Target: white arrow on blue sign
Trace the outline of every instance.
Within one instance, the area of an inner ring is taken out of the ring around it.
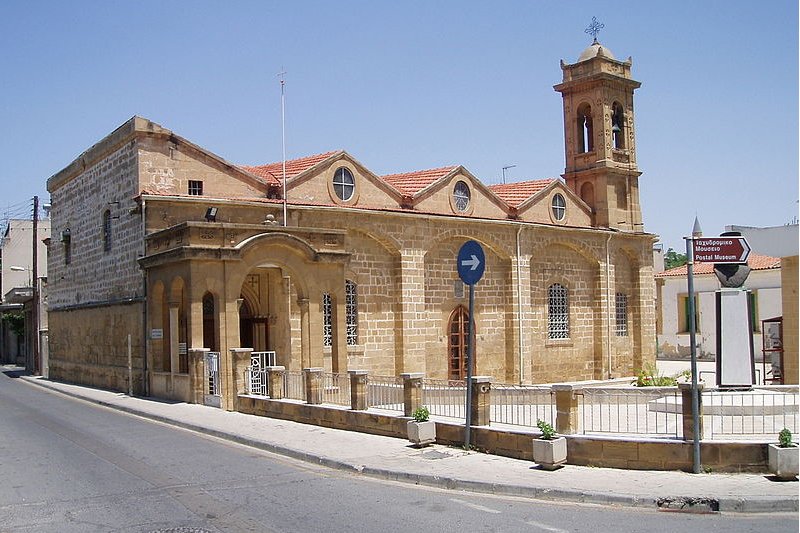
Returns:
[[[457,258],[457,268],[459,276],[464,283],[468,285],[474,285],[482,278],[485,268],[485,254],[480,244],[473,240],[468,240],[460,249]]]

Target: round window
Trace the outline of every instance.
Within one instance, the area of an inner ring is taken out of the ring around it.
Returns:
[[[564,219],[565,215],[566,207],[566,203],[564,197],[560,193],[556,193],[553,197],[551,207],[553,216],[555,220],[560,221]]]
[[[468,185],[463,181],[458,181],[454,187],[453,196],[453,204],[458,211],[463,212],[468,209],[470,202],[470,191]]]
[[[353,196],[355,188],[354,178],[350,170],[344,167],[340,167],[336,171],[333,178],[333,184],[334,190],[338,198],[342,201],[349,201]]]

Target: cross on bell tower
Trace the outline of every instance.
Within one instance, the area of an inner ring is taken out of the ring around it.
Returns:
[[[631,77],[632,58],[619,62],[611,52],[597,40],[597,33],[605,26],[594,17],[584,32],[593,36],[593,42],[580,55],[576,63],[568,64],[561,60],[563,82],[553,87],[563,98],[566,171],[562,176],[569,187],[593,209],[593,225],[628,231],[642,231],[641,207],[639,203],[638,178],[641,174],[636,162],[633,92],[642,85]]]

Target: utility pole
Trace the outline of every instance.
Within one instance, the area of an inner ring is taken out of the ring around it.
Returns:
[[[33,228],[32,247],[32,295],[33,299],[32,303],[31,350],[29,371],[34,374],[39,373],[39,303],[38,276],[38,218],[39,200],[38,196],[34,196],[33,201],[33,215],[32,224]]]

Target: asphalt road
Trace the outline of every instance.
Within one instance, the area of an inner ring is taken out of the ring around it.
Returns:
[[[136,417],[49,392],[0,373],[0,532],[181,532],[188,531],[327,532],[427,531],[446,532],[529,531],[559,532],[568,531],[646,531],[662,532],[686,531],[763,532],[798,531],[796,514],[766,515],[705,515],[659,512],[654,510],[548,503],[418,487],[405,484],[384,482],[301,462]]]

